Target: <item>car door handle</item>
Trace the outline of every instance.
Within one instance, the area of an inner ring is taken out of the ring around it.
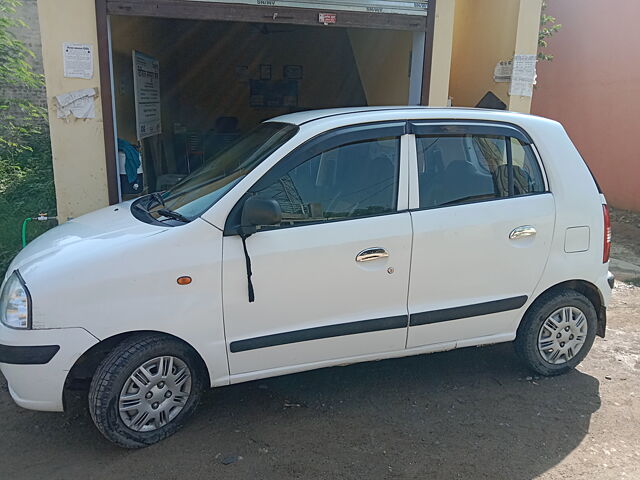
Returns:
[[[514,240],[519,239],[536,235],[537,231],[533,226],[529,225],[525,225],[516,228],[511,231],[509,235],[510,240]]]
[[[361,251],[356,257],[356,262],[366,262],[383,258],[389,257],[388,252],[384,248],[378,247],[372,247]]]

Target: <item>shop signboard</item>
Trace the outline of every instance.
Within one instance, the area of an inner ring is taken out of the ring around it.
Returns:
[[[300,0],[196,0],[194,1],[234,4],[240,4],[255,5],[269,7],[290,7],[315,9],[329,12],[338,11],[352,11],[374,13],[387,13],[426,16],[428,9],[430,0],[424,0],[415,2],[402,0],[334,0],[322,1]]]
[[[132,52],[133,58],[133,69],[135,104],[137,138],[139,141],[145,138],[156,135],[161,133],[160,81],[159,74],[159,63],[156,59],[135,50]]]

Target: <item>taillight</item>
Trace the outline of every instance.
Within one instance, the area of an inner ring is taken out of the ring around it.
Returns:
[[[603,204],[604,230],[603,258],[603,263],[609,262],[611,247],[611,238],[612,240],[611,226],[609,210],[607,204]]]

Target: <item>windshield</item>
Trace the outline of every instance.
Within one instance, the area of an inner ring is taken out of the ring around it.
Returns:
[[[206,161],[204,165],[167,191],[161,194],[155,194],[147,203],[146,209],[155,219],[162,219],[168,216],[164,214],[168,211],[176,212],[187,220],[191,220],[201,215],[221,198],[243,178],[278,148],[285,143],[297,133],[298,127],[294,125],[274,122],[268,122],[262,124],[239,139],[227,148]]]

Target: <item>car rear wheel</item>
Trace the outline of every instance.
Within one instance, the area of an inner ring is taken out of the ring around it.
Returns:
[[[592,346],[596,335],[597,325],[597,314],[591,302],[583,295],[573,290],[566,289],[541,296],[532,306],[526,314],[519,328],[515,344],[517,354],[531,369],[542,375],[551,376],[564,373],[574,368],[585,358]]]
[[[160,335],[145,335],[127,339],[113,350],[98,367],[91,384],[89,395],[89,407],[92,418],[99,431],[109,440],[124,448],[139,448],[153,444],[171,435],[181,428],[197,407],[203,387],[203,370],[194,354],[188,346],[176,340]]]

